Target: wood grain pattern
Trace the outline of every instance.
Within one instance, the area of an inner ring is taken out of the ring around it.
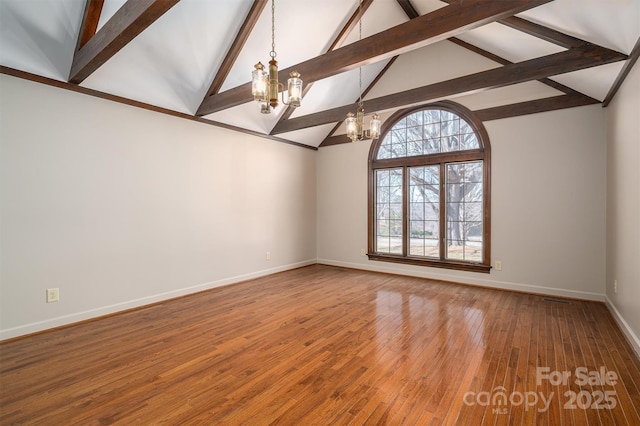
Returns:
[[[603,303],[570,300],[568,304],[549,301],[540,296],[485,289],[427,280],[315,265],[179,298],[109,317],[0,344],[0,424],[128,424],[249,424],[253,425],[372,424],[501,424],[640,424],[640,364]],[[547,366],[553,371],[573,371],[580,366],[593,371],[603,367],[618,374],[617,384],[576,386],[573,375],[567,385],[536,384],[536,368]],[[502,385],[508,393],[540,392],[554,398],[546,411],[511,404],[496,407],[469,403],[469,392],[489,392]],[[615,391],[616,407],[612,409],[565,409],[565,391],[580,392]]]

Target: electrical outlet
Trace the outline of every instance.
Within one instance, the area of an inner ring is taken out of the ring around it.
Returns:
[[[51,288],[46,290],[46,302],[49,303],[58,302],[59,300],[59,288]]]
[[[618,285],[617,280],[614,280],[614,293],[617,293],[618,287]]]
[[[502,261],[495,261],[495,270],[500,271],[502,270]]]
[[[269,261],[270,261],[271,257],[270,251],[267,251],[265,257],[266,260]]]
[[[361,249],[361,256],[366,256],[366,249]]]

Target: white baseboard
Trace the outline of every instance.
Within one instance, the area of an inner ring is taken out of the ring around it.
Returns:
[[[345,262],[326,259],[318,259],[318,263],[335,266],[401,275],[454,282],[498,289],[538,294],[543,295],[604,302],[606,298],[604,294],[553,288],[519,283],[506,282],[482,278],[468,278],[463,276],[455,275],[441,274],[430,269],[422,268],[424,270],[416,271],[393,266],[384,262],[371,262],[371,265],[367,264]]]
[[[614,317],[640,357],[640,341],[608,298],[602,294],[583,292],[499,281],[479,278],[469,279],[464,277],[441,274],[431,271],[412,271],[383,264],[369,265],[325,259],[313,259],[249,273],[159,294],[62,316],[20,326],[8,329],[0,330],[0,341],[107,315],[206,290],[309,265],[317,263],[341,267],[433,279],[437,280],[454,281],[466,284],[545,295],[606,302]]]
[[[618,325],[625,335],[627,339],[635,351],[639,359],[640,357],[640,339],[634,332],[621,314],[610,299],[607,296],[605,303]]]
[[[219,280],[149,296],[137,299],[88,310],[19,326],[13,328],[0,330],[0,341],[33,333],[53,328],[71,324],[131,309],[206,290],[268,275],[317,263],[315,259],[295,263],[226,278]]]

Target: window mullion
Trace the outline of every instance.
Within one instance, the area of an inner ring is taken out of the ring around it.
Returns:
[[[410,238],[409,237],[410,226],[409,213],[409,201],[410,174],[407,166],[403,166],[403,207],[402,205],[403,212],[403,256],[405,257],[408,255],[409,251]]]
[[[446,167],[444,163],[440,163],[439,198],[439,220],[440,218],[439,229],[440,234],[439,243],[439,252],[440,260],[444,260],[446,253],[446,241],[447,243],[446,233],[446,174],[445,176]]]

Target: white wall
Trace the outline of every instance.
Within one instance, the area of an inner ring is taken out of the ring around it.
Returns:
[[[316,262],[316,152],[67,91],[0,74],[0,249],[0,340],[296,266]],[[45,288],[60,288],[60,302],[45,304]],[[265,261],[265,251],[271,251],[271,261]]]
[[[482,274],[370,261],[359,252],[367,246],[367,161],[370,142],[339,145],[319,149],[318,158],[318,259],[322,263],[449,280],[493,287],[604,301],[605,257],[606,153],[604,111],[597,105],[486,122],[492,148],[492,260],[503,261],[503,270]]]
[[[609,305],[629,338],[634,343],[636,351],[640,354],[640,129],[640,64],[637,63],[606,110],[607,116],[607,172],[607,281],[606,292]],[[614,293],[614,279],[618,284],[618,291]]]

